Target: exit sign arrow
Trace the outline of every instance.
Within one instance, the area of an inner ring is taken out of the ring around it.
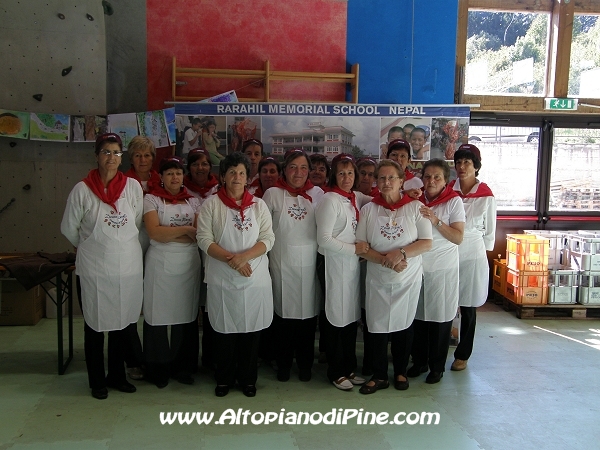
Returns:
[[[565,110],[576,111],[578,104],[578,99],[568,98],[545,98],[545,110]]]

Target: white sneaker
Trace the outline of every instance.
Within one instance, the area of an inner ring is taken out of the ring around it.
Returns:
[[[361,385],[365,383],[366,381],[367,380],[363,378],[358,376],[353,373],[352,373],[346,378],[354,385]]]
[[[350,390],[353,388],[353,384],[348,378],[344,377],[340,377],[340,378],[334,381],[333,380],[333,384],[337,389],[344,390]]]

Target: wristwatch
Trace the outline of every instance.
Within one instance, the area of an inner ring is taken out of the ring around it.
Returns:
[[[438,221],[435,226],[437,228],[441,228],[443,226],[443,222],[442,221],[438,219]]]
[[[402,254],[404,258],[404,260],[407,260],[407,255],[404,249],[402,248],[401,247],[400,251]]]

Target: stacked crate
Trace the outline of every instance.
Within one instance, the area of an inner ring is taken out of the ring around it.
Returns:
[[[591,304],[600,304],[600,233],[592,231],[580,231],[567,234],[567,239],[568,243],[567,247],[568,253],[567,263],[570,269],[579,270],[580,284],[579,292],[578,303],[586,305]]]
[[[507,271],[506,259],[500,259],[500,255],[498,255],[498,258],[493,260],[492,281],[492,290],[504,297],[506,297]]]
[[[545,238],[549,240],[548,269],[548,304],[574,304],[577,300],[577,293],[579,281],[579,272],[569,266],[568,236],[577,232],[566,232],[538,230],[524,230],[525,234],[533,235],[539,238]]]
[[[547,304],[548,298],[548,262],[550,250],[550,240],[545,238],[530,234],[507,234],[507,267],[506,298],[518,304]]]

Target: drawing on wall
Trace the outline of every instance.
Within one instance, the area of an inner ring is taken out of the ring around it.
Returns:
[[[177,129],[175,121],[175,108],[174,107],[170,108],[163,109],[164,116],[164,120],[166,124],[170,145],[176,145],[177,141]]]
[[[227,116],[227,140],[229,152],[241,151],[242,149],[243,142],[250,139],[257,139],[262,141],[261,124],[261,116]]]
[[[26,139],[29,137],[30,119],[30,114],[27,112],[23,112],[0,109],[0,136],[22,139]]]
[[[30,140],[53,141],[69,141],[70,135],[70,116],[62,114],[36,113],[30,113]]]
[[[108,123],[110,132],[120,135],[124,148],[127,148],[132,138],[138,135],[138,125],[136,113],[126,113],[122,114],[113,114],[108,116]]]
[[[108,125],[107,116],[103,115],[71,115],[71,142],[94,142],[97,136],[106,133],[108,129]]]
[[[150,111],[137,113],[137,120],[141,136],[150,138],[154,143],[157,148],[169,146],[169,138],[165,121],[165,115],[162,109],[157,111]]]

